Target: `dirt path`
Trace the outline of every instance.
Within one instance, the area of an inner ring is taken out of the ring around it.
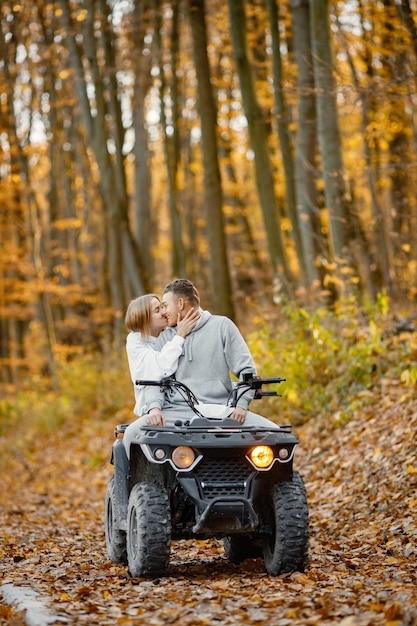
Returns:
[[[417,624],[417,411],[412,398],[391,397],[361,413],[355,420],[331,433],[321,424],[312,422],[298,431],[302,443],[297,453],[295,464],[304,476],[307,487],[311,517],[311,535],[309,565],[306,572],[272,578],[265,574],[262,560],[250,560],[237,567],[225,560],[221,541],[174,542],[168,576],[155,580],[131,579],[125,568],[112,565],[106,556],[103,528],[103,503],[105,488],[111,469],[107,462],[110,448],[112,423],[101,424],[93,437],[92,426],[84,425],[81,436],[66,434],[38,444],[29,460],[17,459],[12,469],[3,476],[0,489],[0,587],[5,584],[34,589],[54,614],[70,624],[130,625],[134,624],[188,626],[247,624],[277,626],[327,624],[346,626],[411,626]],[[0,605],[0,624],[20,626],[19,618],[4,603]]]

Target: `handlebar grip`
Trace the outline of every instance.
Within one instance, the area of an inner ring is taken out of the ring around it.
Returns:
[[[136,380],[135,383],[136,385],[153,386],[160,386],[163,384],[163,380],[159,381],[141,380]]]
[[[279,377],[275,378],[271,378],[261,379],[258,381],[261,382],[264,384],[268,384],[285,382],[287,380],[284,378]]]

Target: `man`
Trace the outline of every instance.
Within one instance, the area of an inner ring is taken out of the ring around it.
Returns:
[[[191,333],[185,338],[183,352],[179,360],[175,377],[191,389],[199,402],[204,403],[225,405],[229,400],[232,389],[231,372],[242,381],[244,373],[256,374],[255,364],[246,343],[235,324],[227,317],[212,314],[200,308],[200,318]],[[196,308],[200,306],[199,294],[193,283],[186,279],[179,279],[171,282],[165,287],[162,300],[169,327],[156,339],[155,349],[160,350],[176,333],[175,327],[178,319],[182,319],[191,308]],[[150,425],[164,425],[178,420],[192,418],[194,414],[179,392],[175,390],[166,397],[159,387],[149,387],[145,395],[145,408],[147,415],[135,423],[139,428],[144,420]],[[230,417],[242,424],[270,427],[274,425],[268,420],[247,410],[248,405],[253,396],[253,392],[248,392],[239,398],[237,406],[231,410]],[[135,434],[130,426],[129,438],[125,443],[128,448]]]

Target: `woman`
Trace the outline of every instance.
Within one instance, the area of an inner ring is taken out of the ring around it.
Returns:
[[[154,349],[155,342],[160,333],[167,325],[167,320],[158,297],[154,294],[146,294],[131,301],[126,312],[125,324],[129,332],[126,341],[126,348],[131,378],[134,386],[135,400],[134,414],[142,416],[142,407],[144,403],[144,394],[145,388],[135,384],[135,380],[159,380],[175,372],[178,364],[178,360],[183,350],[184,339],[194,327],[200,316],[200,311],[193,308],[181,321],[178,316],[177,332],[175,337],[164,345],[160,352]]]

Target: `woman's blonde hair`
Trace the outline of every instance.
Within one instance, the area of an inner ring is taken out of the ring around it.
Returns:
[[[143,336],[150,336],[151,332],[151,317],[152,311],[151,304],[153,299],[156,298],[159,302],[159,297],[154,294],[146,294],[133,299],[128,306],[126,313],[125,320],[126,328],[130,331],[140,332]]]

